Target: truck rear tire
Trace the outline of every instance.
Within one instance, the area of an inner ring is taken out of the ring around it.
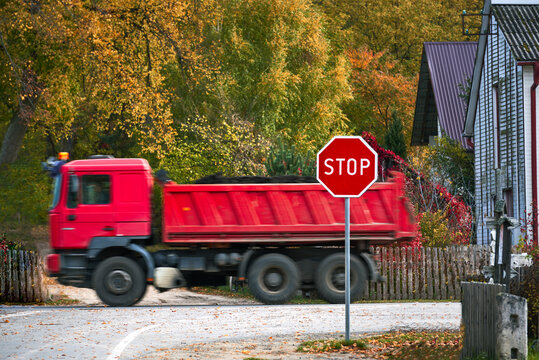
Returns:
[[[99,298],[106,304],[110,306],[129,306],[134,304],[141,300],[145,293],[147,284],[142,268],[133,260],[126,257],[117,256],[106,259],[97,266],[93,276],[93,286]]]
[[[331,303],[336,304],[345,303],[345,255],[340,253],[327,256],[320,264],[316,272],[315,279],[316,288],[321,298]],[[366,286],[367,275],[365,267],[356,256],[351,255],[350,260],[350,302],[359,300],[364,294]]]
[[[273,253],[258,257],[250,267],[248,273],[248,284],[251,291],[255,298],[266,304],[282,304],[288,302],[298,290],[300,279],[298,267],[292,259],[282,254]]]

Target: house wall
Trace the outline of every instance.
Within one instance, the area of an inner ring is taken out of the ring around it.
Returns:
[[[480,90],[474,130],[477,239],[478,244],[489,244],[491,240],[489,232],[485,225],[486,217],[494,217],[494,205],[496,197],[495,160],[495,130],[496,102],[498,102],[499,134],[499,166],[501,173],[501,179],[502,189],[512,195],[509,199],[513,206],[513,217],[520,219],[525,219],[531,196],[531,181],[525,177],[531,170],[530,153],[531,145],[529,123],[525,121],[523,87],[523,74],[522,67],[518,66],[501,31],[494,22],[490,30],[497,33],[488,36],[487,47],[482,72]],[[517,243],[521,231],[518,229],[513,232],[513,243]],[[497,100],[495,96],[495,87],[497,87]]]

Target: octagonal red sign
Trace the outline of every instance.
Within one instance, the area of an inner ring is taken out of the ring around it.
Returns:
[[[378,172],[378,155],[362,137],[358,136],[336,136],[325,145],[317,154],[317,179],[334,197],[359,197],[376,181]]]

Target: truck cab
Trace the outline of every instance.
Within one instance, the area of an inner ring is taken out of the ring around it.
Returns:
[[[130,246],[142,245],[151,237],[151,190],[153,186],[153,179],[148,161],[141,159],[120,159],[104,156],[99,156],[84,160],[78,160],[61,164],[55,176],[55,184],[53,202],[49,212],[50,245],[54,253],[47,258],[49,272],[63,283],[71,285],[90,286],[92,262],[97,262],[104,251],[123,251]]]

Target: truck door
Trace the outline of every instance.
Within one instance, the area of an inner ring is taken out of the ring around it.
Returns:
[[[71,173],[68,179],[68,194],[65,206],[66,206],[61,228],[63,243],[63,248],[87,248],[91,239],[95,237],[110,237],[116,235],[116,228],[114,220],[114,209],[112,196],[113,178],[112,174],[84,173]]]

